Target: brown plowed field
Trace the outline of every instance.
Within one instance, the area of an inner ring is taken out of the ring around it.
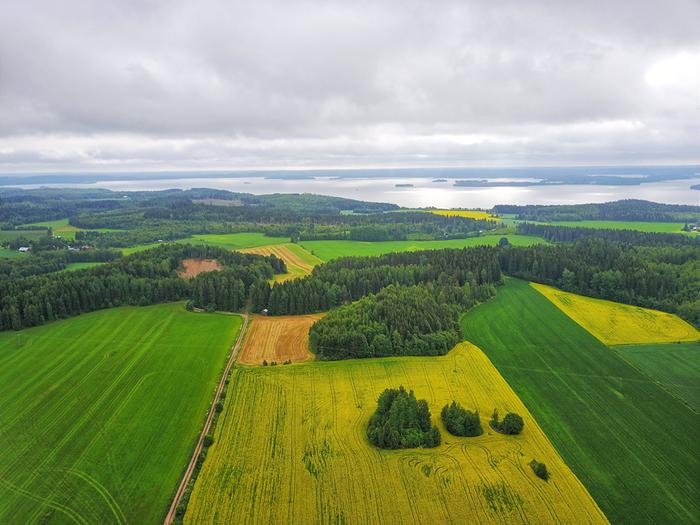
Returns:
[[[308,347],[308,333],[312,324],[323,316],[323,314],[313,314],[309,315],[268,317],[264,316],[255,316],[250,327],[238,362],[242,364],[254,365],[261,364],[265,361],[269,363],[275,362],[281,364],[288,360],[295,362],[305,361],[313,358]]]
[[[191,278],[196,276],[201,273],[215,271],[221,269],[221,265],[216,260],[208,259],[186,259],[182,261],[182,268],[178,273],[179,276],[185,278]]]

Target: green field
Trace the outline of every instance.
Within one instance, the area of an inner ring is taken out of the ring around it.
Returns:
[[[260,233],[248,233],[218,234],[207,234],[195,235],[172,242],[183,244],[189,244],[198,245],[203,244],[230,250],[237,250],[275,244],[287,243],[291,240],[287,237],[270,237]],[[149,249],[160,245],[160,243],[148,243],[121,249],[122,253],[125,255]]]
[[[23,237],[29,240],[36,240],[46,235],[46,230],[0,230],[0,245],[19,237]]]
[[[29,255],[27,253],[0,247],[0,258],[8,258],[25,257]]]
[[[649,376],[663,385],[669,391],[693,407],[696,412],[700,412],[700,342],[695,343],[638,345],[627,345],[615,347],[615,351],[619,353],[624,359]]]
[[[567,463],[588,489],[612,523],[698,523],[700,519],[700,477],[700,416],[649,378],[628,364],[563,313],[527,283],[510,279],[507,285],[499,289],[495,299],[476,308],[462,318],[465,337],[483,350],[530,410]]]
[[[501,217],[504,224],[508,226],[513,226],[520,222],[528,222],[534,224],[569,227],[601,229],[630,230],[657,233],[677,233],[691,235],[697,235],[694,233],[683,232],[682,229],[686,224],[682,222],[657,222],[635,221],[611,221],[593,220],[571,221],[553,221],[549,222],[531,221],[522,221],[514,219],[512,215],[503,214]]]
[[[372,242],[341,240],[300,241],[300,245],[315,256],[324,261],[346,256],[375,256],[393,252],[429,250],[448,248],[460,248],[487,245],[496,245],[502,237],[507,237],[512,245],[519,246],[525,246],[546,242],[540,237],[520,235],[493,235],[463,239],[424,241],[394,241]]]
[[[106,263],[100,262],[75,262],[73,263],[69,263],[63,271],[74,271],[99,266]]]
[[[203,423],[227,355],[241,325],[240,316],[187,313],[181,303],[143,307],[127,307],[104,310],[18,332],[0,333],[0,523],[160,523],[187,463]]]

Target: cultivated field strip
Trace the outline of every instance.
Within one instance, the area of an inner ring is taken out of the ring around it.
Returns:
[[[0,333],[0,466],[0,523],[156,523],[162,518],[184,468],[203,421],[228,350],[240,326],[239,317],[188,313],[180,303],[139,308],[117,308],[88,314],[15,333]]]
[[[686,405],[663,389],[652,379],[627,363],[562,312],[526,282],[510,279],[505,287],[500,287],[496,298],[473,309],[462,318],[462,326],[466,337],[481,348],[528,407],[573,471],[578,476],[613,523],[680,523],[695,524],[700,522],[700,477],[700,417]]]
[[[276,275],[273,279],[276,283],[305,276],[310,274],[314,266],[322,262],[320,259],[309,253],[300,246],[292,243],[286,243],[284,244],[270,245],[240,250],[245,253],[253,253],[261,255],[274,255],[284,260],[287,267],[287,273]]]
[[[700,332],[687,322],[675,315],[655,310],[578,295],[533,282],[531,285],[568,316],[587,330],[604,344],[609,345],[663,343],[696,341],[700,340]]]
[[[588,493],[564,463],[525,408],[478,347],[464,343],[444,357],[367,359],[339,362],[315,362],[279,367],[242,367],[234,370],[225,409],[217,426],[215,439],[192,494],[185,519],[186,524],[219,523],[292,523],[402,523],[606,523],[606,519]],[[370,445],[365,437],[366,425],[382,389],[401,385],[415,389],[417,397],[428,399],[436,423],[441,406],[453,399],[481,411],[485,434],[476,438],[456,438],[443,431],[443,444],[438,448],[383,452]],[[496,406],[503,412],[514,409],[525,417],[525,430],[521,436],[502,436],[488,429],[487,418]],[[534,458],[546,462],[553,475],[548,483],[536,478],[528,464]]]
[[[275,362],[281,364],[287,361],[297,362],[310,360],[314,357],[309,350],[308,339],[309,328],[324,314],[310,314],[308,315],[267,317],[260,315],[254,316],[246,337],[238,363],[252,365]]]

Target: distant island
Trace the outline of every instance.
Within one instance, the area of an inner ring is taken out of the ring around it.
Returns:
[[[696,185],[692,185],[691,184],[690,189],[696,190],[700,190],[700,184],[694,184]]]
[[[437,178],[439,179],[435,179],[431,182],[436,183],[441,183],[448,182],[448,180],[443,178]]]
[[[415,185],[408,183],[404,183],[400,184],[395,184],[395,187],[412,187]]]
[[[557,181],[548,182],[536,181],[499,181],[477,180],[458,180],[454,182],[453,186],[458,187],[520,187],[546,185],[554,185],[563,184],[563,182]]]

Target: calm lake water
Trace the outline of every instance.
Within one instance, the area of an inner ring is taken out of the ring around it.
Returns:
[[[569,204],[603,202],[633,198],[673,204],[700,205],[700,191],[690,189],[691,185],[700,183],[698,178],[620,186],[596,185],[557,185],[518,187],[454,187],[454,179],[443,182],[434,182],[434,178],[351,178],[317,177],[312,179],[292,180],[268,179],[260,177],[213,177],[209,178],[188,178],[123,180],[103,181],[87,184],[56,184],[28,185],[24,187],[40,187],[105,188],[115,190],[148,190],[204,188],[211,188],[256,194],[283,193],[314,193],[369,201],[394,203],[406,207],[421,207],[432,206],[448,208],[458,207],[479,208],[490,208],[497,204]],[[396,187],[396,184],[410,184],[410,187]],[[502,182],[507,179],[494,179]]]

